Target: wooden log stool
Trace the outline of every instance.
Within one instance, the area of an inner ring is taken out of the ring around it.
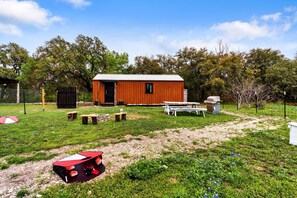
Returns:
[[[120,119],[121,113],[117,113],[116,115],[115,113],[115,120],[116,122],[120,122]]]
[[[88,115],[81,115],[82,120],[82,124],[86,124],[84,125],[88,124]]]
[[[124,113],[116,113],[115,116],[115,120],[116,122],[120,122],[122,120],[126,120],[126,113],[122,112]]]
[[[74,112],[68,112],[67,115],[68,120],[73,120],[77,118],[77,111],[72,111]]]
[[[98,115],[94,114],[91,114],[87,115],[81,115],[82,120],[82,124],[86,124],[84,125],[88,124],[88,120],[90,117],[92,121],[92,125],[93,123],[94,125],[98,123]]]
[[[122,113],[121,115],[121,119],[124,120],[126,120],[126,113]]]
[[[97,116],[93,116],[91,117],[92,121],[92,125],[93,123],[94,125],[98,123],[97,118],[99,117]]]

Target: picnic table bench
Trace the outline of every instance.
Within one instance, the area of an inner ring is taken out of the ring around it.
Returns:
[[[165,106],[163,106],[164,110],[164,113],[167,113],[169,116],[171,112],[172,114],[172,109],[179,108],[198,108],[198,105],[201,103],[195,102],[170,102],[166,101],[164,102]]]
[[[98,122],[97,118],[98,120],[98,115],[96,114],[90,114],[86,115],[81,115],[82,120],[82,124],[88,124],[89,117],[91,119],[93,124],[97,124]]]
[[[187,112],[191,113],[192,112],[196,112],[197,115],[201,115],[201,116],[205,117],[205,111],[207,111],[207,109],[205,108],[200,108],[184,107],[173,107],[175,108],[171,108],[172,115],[177,116],[177,112]]]
[[[73,120],[77,118],[77,111],[72,111],[74,112],[68,112],[67,115],[68,120]]]
[[[175,108],[179,108],[186,107],[188,106],[184,106],[178,105],[180,106],[163,106],[164,110],[164,113],[167,113],[169,116],[171,112],[172,114],[172,110],[170,109]]]
[[[116,122],[120,122],[122,120],[126,120],[126,112],[122,112],[120,113],[116,113],[115,116],[115,120]]]

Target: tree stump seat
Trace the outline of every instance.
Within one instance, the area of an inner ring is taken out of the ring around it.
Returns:
[[[87,115],[81,115],[82,120],[82,124],[83,124],[87,125],[88,123],[89,118],[91,118],[92,122],[92,124],[97,124],[98,122],[97,118],[98,120],[98,115],[96,114],[91,114]]]
[[[115,120],[116,122],[120,122],[122,120],[126,120],[126,112],[121,112],[123,113],[116,113],[115,116]]]
[[[68,112],[67,115],[68,120],[73,120],[77,118],[77,111],[72,111],[74,112]]]

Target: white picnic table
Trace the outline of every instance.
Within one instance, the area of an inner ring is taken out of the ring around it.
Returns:
[[[177,112],[196,112],[197,115],[201,115],[204,117],[205,117],[205,113],[204,112],[208,109],[204,108],[200,108],[197,106],[201,103],[195,102],[173,102],[165,101],[164,104],[165,104],[164,109],[164,113],[168,113],[166,114],[170,115],[170,113],[175,116],[177,116]]]

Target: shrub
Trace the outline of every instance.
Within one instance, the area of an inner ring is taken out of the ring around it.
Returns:
[[[0,163],[0,170],[6,169],[9,168],[9,164],[5,163]]]
[[[26,196],[30,194],[28,190],[22,188],[22,189],[18,191],[16,197],[21,198]]]

